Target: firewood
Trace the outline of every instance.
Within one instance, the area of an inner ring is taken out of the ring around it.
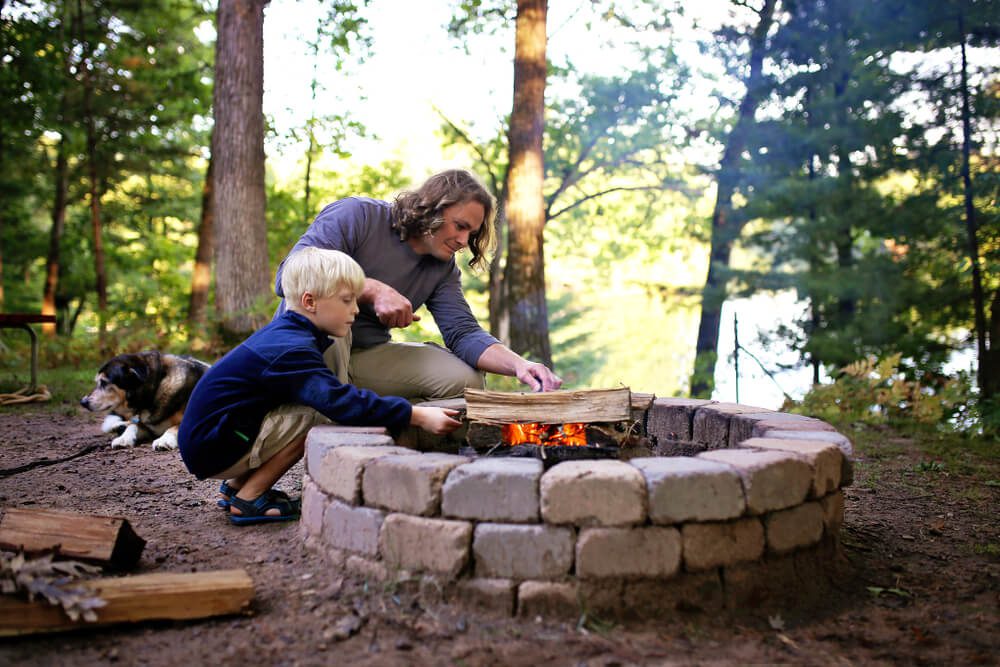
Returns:
[[[60,511],[17,508],[10,508],[5,511],[0,523],[0,548],[11,550],[23,549],[26,554],[36,554],[55,550],[59,556],[93,563],[119,570],[131,568],[138,562],[146,542],[135,533],[126,518],[88,515]]]
[[[544,423],[551,424],[589,422],[611,422],[624,421],[630,418],[631,401],[629,388],[614,389],[574,390],[533,393],[511,392],[497,392],[466,389],[467,418],[471,421],[494,423]]]
[[[106,578],[82,581],[71,584],[105,601],[106,605],[96,609],[97,621],[70,620],[61,609],[39,600],[30,602],[11,596],[0,596],[0,636],[9,636],[53,632],[148,620],[188,620],[247,612],[254,595],[253,583],[245,569],[235,569],[210,572],[188,573],[157,573],[116,578]]]

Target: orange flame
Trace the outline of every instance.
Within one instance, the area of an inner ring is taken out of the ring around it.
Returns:
[[[526,423],[524,424],[505,424],[502,428],[502,434],[503,442],[511,446],[530,443],[546,446],[587,446],[586,427],[583,423],[550,424]]]

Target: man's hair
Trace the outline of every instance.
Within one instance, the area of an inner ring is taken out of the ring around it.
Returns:
[[[494,225],[496,210],[496,200],[474,175],[464,170],[447,170],[431,176],[416,190],[402,192],[395,198],[392,211],[392,227],[399,235],[401,240],[432,234],[443,224],[443,210],[451,205],[474,201],[482,205],[485,212],[484,221],[478,233],[469,236],[469,245],[472,255],[470,265],[474,268],[481,268],[488,262],[487,253],[492,251],[496,236]]]
[[[282,268],[281,285],[287,308],[297,310],[300,306],[301,298],[306,291],[318,298],[332,297],[338,290],[348,287],[359,295],[363,291],[365,278],[363,270],[355,260],[341,251],[312,247],[305,247],[290,255],[285,261]]]

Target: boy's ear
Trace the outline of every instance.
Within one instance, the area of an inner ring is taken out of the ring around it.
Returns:
[[[315,296],[309,290],[302,293],[300,300],[300,307],[307,312],[315,312],[316,305],[315,304]]]

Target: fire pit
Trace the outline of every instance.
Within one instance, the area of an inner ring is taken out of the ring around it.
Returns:
[[[546,469],[565,461],[611,459],[620,458],[622,447],[638,425],[631,418],[631,392],[626,388],[617,390],[592,390],[530,394],[516,394],[470,390],[466,392],[466,416],[469,422],[466,440],[469,446],[459,449],[458,454],[476,456],[528,457],[540,459]]]
[[[626,389],[542,394],[478,395],[437,404],[466,410],[467,428],[445,439],[407,431],[395,441],[381,429],[329,426],[313,428],[308,437],[302,527],[308,542],[336,566],[376,579],[419,581],[450,599],[526,616],[597,612],[620,615],[673,613],[701,609],[709,612],[770,603],[785,608],[813,596],[835,573],[839,531],[843,518],[843,487],[851,482],[850,442],[823,421],[744,405],[633,394]],[[529,406],[539,395],[562,403]],[[601,459],[571,460],[574,451]],[[582,404],[603,412],[579,414]]]

